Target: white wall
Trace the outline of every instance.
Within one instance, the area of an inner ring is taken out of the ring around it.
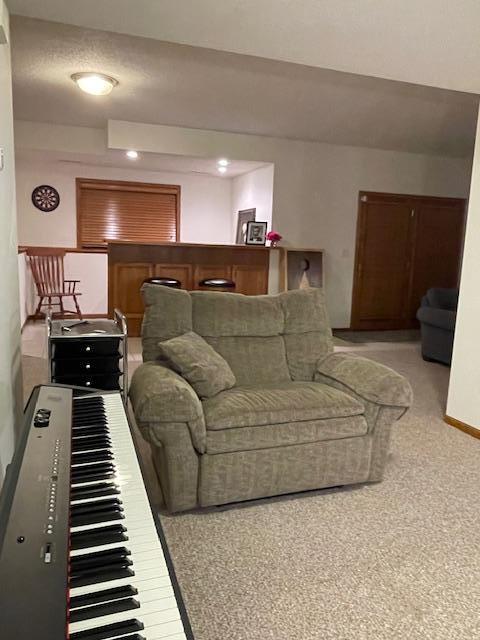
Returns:
[[[231,180],[213,176],[206,176],[169,172],[150,172],[103,167],[99,166],[25,160],[18,158],[16,166],[19,245],[42,246],[76,247],[76,200],[75,177],[123,180],[181,185],[181,213],[180,238],[182,242],[211,243],[229,243],[231,239]],[[61,200],[59,207],[53,213],[45,214],[34,207],[31,201],[31,195],[33,188],[41,184],[51,184],[59,191]]]
[[[11,76],[10,48],[8,42],[0,45],[0,146],[3,150],[4,158],[4,166],[0,173],[0,292],[1,302],[0,327],[0,485],[4,477],[5,469],[11,458],[15,442],[15,427],[21,414],[22,398],[20,342],[20,328],[17,243],[15,207],[15,186]],[[3,29],[8,41],[8,12],[3,0],[0,0],[0,33]]]
[[[480,267],[480,119],[478,119],[477,131],[465,239],[455,337],[447,405],[447,415],[480,430],[480,344],[479,340],[480,298],[479,279]]]
[[[268,223],[267,230],[271,230],[272,224],[273,188],[274,166],[271,164],[235,177],[232,180],[232,197],[233,229],[232,242],[236,241],[236,232],[238,216],[238,211],[251,208],[256,208],[256,221],[263,221]]]
[[[282,244],[304,248],[321,249],[325,250],[325,275],[327,300],[332,325],[337,328],[350,326],[358,191],[365,190],[436,196],[468,197],[471,160],[306,142],[258,136],[116,121],[108,121],[108,147],[118,149],[135,148],[146,152],[173,153],[205,157],[222,156],[238,159],[271,162],[275,164],[273,200],[273,228],[284,236]]]

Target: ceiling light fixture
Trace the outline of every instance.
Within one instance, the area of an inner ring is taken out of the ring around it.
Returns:
[[[134,160],[138,158],[138,152],[135,150],[130,150],[126,151],[126,156],[130,159]]]
[[[118,85],[118,81],[114,78],[101,73],[87,72],[80,72],[72,75],[71,78],[82,91],[94,95],[106,95],[110,94],[114,87]]]
[[[229,160],[225,158],[222,158],[218,160],[217,164],[222,167],[226,167],[230,164]]]
[[[217,168],[219,172],[223,174],[227,172],[227,167],[225,166],[220,166]]]

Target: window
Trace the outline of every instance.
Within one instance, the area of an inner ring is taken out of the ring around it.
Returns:
[[[77,178],[77,243],[79,248],[91,248],[106,247],[108,240],[115,240],[135,242],[173,242],[179,240],[180,202],[180,186],[118,181],[112,181]]]

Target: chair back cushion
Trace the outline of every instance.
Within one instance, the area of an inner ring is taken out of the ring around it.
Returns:
[[[458,303],[458,289],[440,288],[432,288],[427,291],[426,296],[428,304],[431,307],[453,311],[456,311]]]
[[[202,291],[189,292],[146,284],[142,288],[146,308],[142,329],[144,360],[155,360],[161,358],[159,342],[192,331],[203,337],[228,363],[235,376],[237,385],[265,384],[295,380],[313,381],[317,361],[332,351],[332,339],[324,303],[323,292],[319,289],[296,290],[276,295],[246,296],[239,294]]]

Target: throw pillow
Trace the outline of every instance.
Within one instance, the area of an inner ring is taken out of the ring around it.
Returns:
[[[165,357],[172,367],[176,371],[189,382],[199,397],[211,397],[216,395],[220,392],[235,386],[236,379],[228,363],[200,336],[192,331],[180,336],[158,343],[161,354]]]

